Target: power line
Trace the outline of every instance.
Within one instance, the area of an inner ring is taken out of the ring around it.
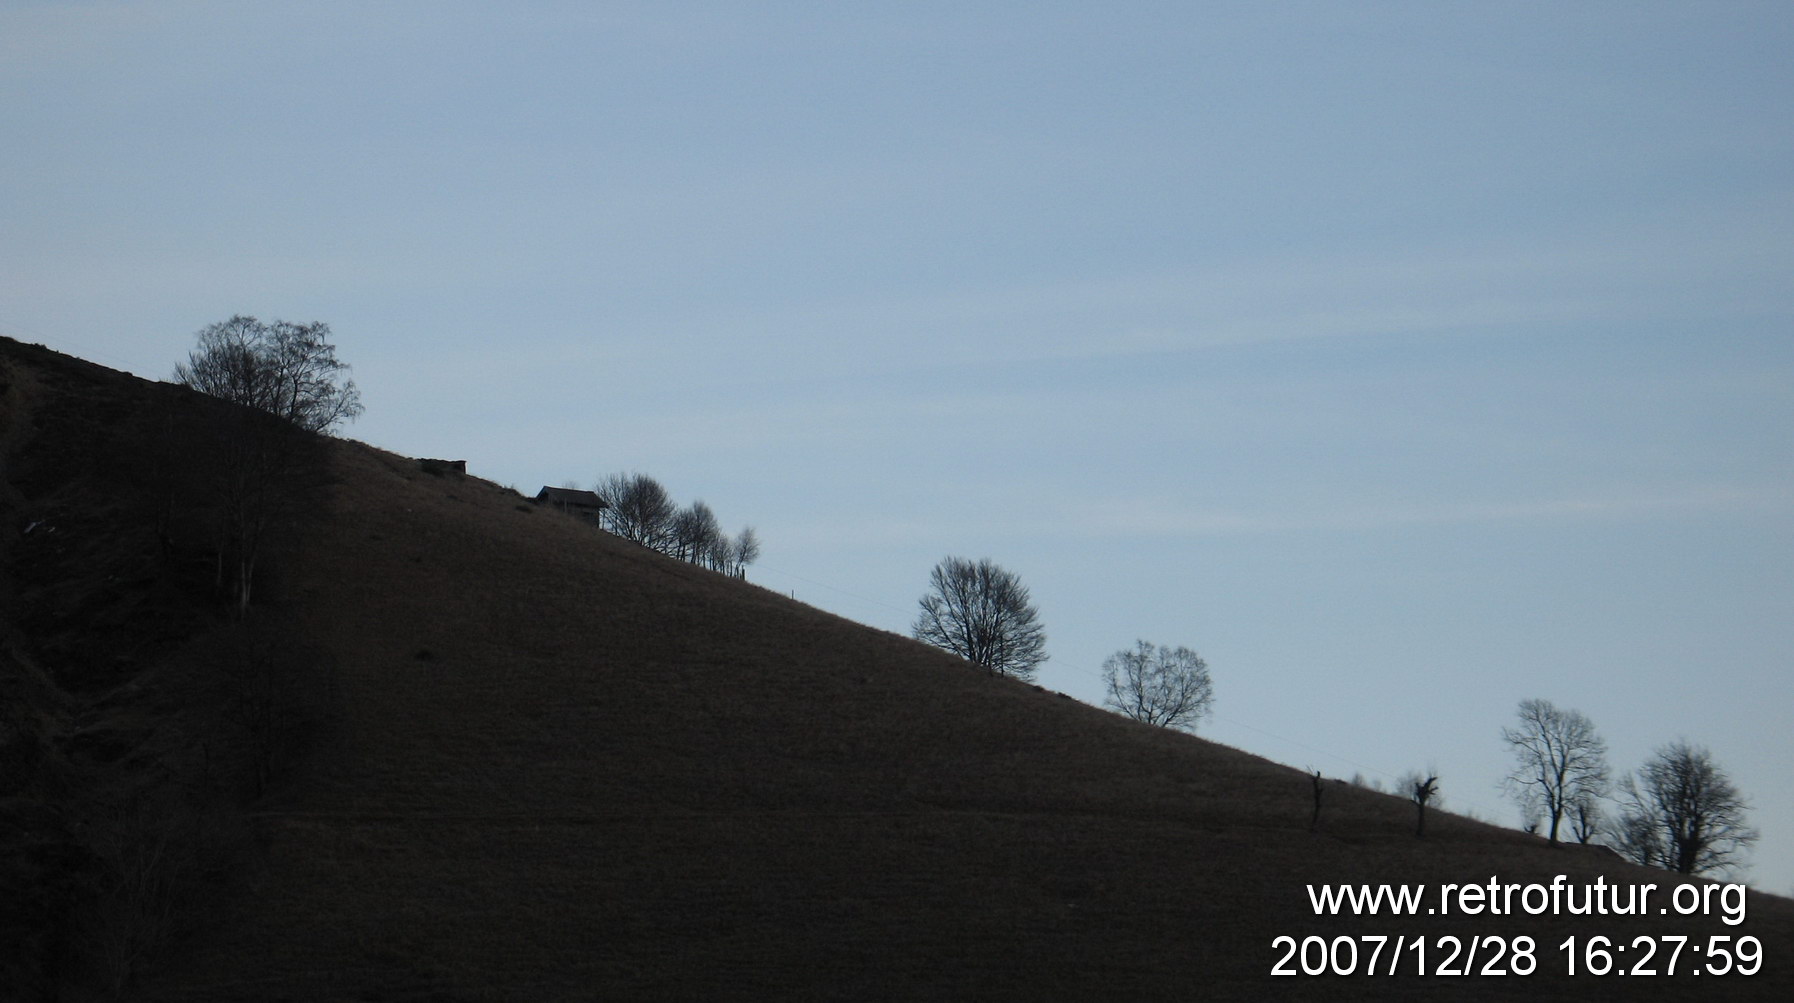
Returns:
[[[908,610],[893,606],[885,602],[784,570],[756,563],[757,570],[767,571],[821,588],[876,606],[908,616]]]

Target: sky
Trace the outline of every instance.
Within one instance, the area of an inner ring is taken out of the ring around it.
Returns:
[[[1794,894],[1794,757],[1789,656],[1794,647],[1794,5],[1770,3],[510,3],[0,0],[0,332],[150,378],[167,379],[202,327],[235,314],[330,324],[367,407],[345,434],[406,455],[466,459],[470,472],[525,491],[639,470],[763,540],[750,579],[875,627],[908,634],[931,567],[946,555],[994,559],[1030,586],[1049,639],[1040,684],[1100,704],[1102,660],[1139,639],[1194,648],[1208,660],[1218,700],[1200,734],[1299,768],[1390,782],[1412,769],[1438,774],[1446,807],[1517,825],[1499,784],[1513,762],[1499,735],[1524,699],[1543,698],[1591,717],[1623,771],[1677,738],[1708,747],[1746,794],[1762,837],[1746,877],[1764,890]]]

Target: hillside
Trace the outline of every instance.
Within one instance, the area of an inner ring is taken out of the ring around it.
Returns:
[[[207,823],[180,832],[246,832],[207,859],[221,862],[177,902],[191,917],[126,992],[150,1000],[578,1000],[624,998],[1431,998],[1442,993],[1550,998],[1789,998],[1794,902],[1753,893],[1742,927],[1708,917],[1315,917],[1303,884],[1551,882],[1675,885],[1674,876],[1445,814],[1419,840],[1406,801],[1330,782],[1315,832],[1309,777],[1234,749],[1140,725],[1029,685],[984,676],[945,654],[623,542],[481,479],[425,471],[417,461],[346,441],[328,443],[328,482],[273,564],[249,622],[234,624],[204,590],[204,465],[182,436],[201,435],[211,401],[0,340],[0,443],[4,456],[7,733],[0,810],[33,866],[0,873],[40,914],[28,930],[97,906],[107,883],[82,820],[158,775],[208,778]],[[1377,976],[1272,978],[1275,936],[1532,936],[1541,970],[1530,977]],[[1558,945],[1566,936],[1757,936],[1767,959],[1757,976],[1564,977]],[[228,737],[235,665],[263,665],[287,728],[263,784],[216,760],[268,749]],[[7,969],[43,999],[62,984],[97,994],[85,947],[49,944]],[[87,533],[89,556],[47,556],[44,523]],[[95,755],[96,727],[114,747]]]

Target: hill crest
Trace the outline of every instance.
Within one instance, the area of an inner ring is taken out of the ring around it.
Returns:
[[[266,794],[240,807],[258,848],[206,908],[210,918],[140,981],[147,998],[580,999],[603,996],[1221,996],[1432,996],[1438,987],[1413,974],[1364,982],[1272,977],[1275,936],[1533,936],[1547,971],[1564,936],[1757,935],[1771,950],[1764,976],[1708,982],[1731,994],[1780,998],[1794,915],[1786,901],[1752,893],[1750,921],[1736,930],[1711,917],[1319,917],[1308,902],[1307,882],[1442,885],[1507,880],[1676,884],[1676,878],[1451,815],[1430,815],[1426,840],[1412,838],[1412,808],[1399,799],[1330,782],[1313,832],[1311,778],[1237,750],[1135,723],[1026,684],[984,675],[944,653],[625,542],[480,479],[428,471],[416,461],[349,441],[332,441],[327,501],[280,556],[256,622],[317,728]],[[109,456],[152,434],[129,416],[134,401],[205,410],[186,394],[13,343],[0,343],[7,504],[14,523],[51,508],[135,511],[130,490],[106,500],[102,476],[64,448],[77,431]],[[185,634],[132,670],[139,687],[177,678],[183,660],[214,668],[233,631],[189,592],[166,600],[193,618]],[[1454,992],[1572,998],[1636,995],[1635,982],[1543,975],[1454,979]],[[65,732],[114,692],[58,685],[62,709],[34,703]],[[20,537],[7,552],[7,580],[41,606],[55,582],[20,583]],[[19,664],[42,668],[41,631],[22,629]],[[110,612],[76,611],[91,633]],[[192,580],[152,575],[147,590]],[[145,755],[176,752],[141,740]]]

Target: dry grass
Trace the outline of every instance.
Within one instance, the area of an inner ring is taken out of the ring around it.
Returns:
[[[294,580],[307,639],[334,652],[344,692],[345,730],[308,778],[265,812],[271,871],[216,942],[163,984],[167,998],[422,999],[563,999],[675,997],[1431,997],[1443,989],[1432,978],[1271,980],[1272,937],[1313,933],[1524,933],[1550,944],[1569,934],[1738,932],[1711,922],[1313,918],[1303,882],[1548,881],[1553,874],[1667,882],[1667,877],[1441,813],[1418,842],[1405,801],[1335,783],[1318,833],[1308,833],[1308,778],[1229,748],[1133,723],[1022,684],[983,676],[941,653],[649,552],[545,510],[519,509],[515,494],[473,478],[431,478],[405,459],[346,444],[331,522]],[[1566,998],[1636,995],[1635,982],[1543,976],[1454,980],[1452,992]],[[1770,947],[1770,972],[1785,970],[1789,903],[1757,897],[1749,927]],[[1772,974],[1702,987],[1779,999],[1788,982]]]
[[[155,1000],[570,1000],[660,998],[1432,998],[1442,994],[1547,998],[1789,998],[1794,902],[1753,894],[1750,922],[1736,930],[1711,919],[1315,918],[1304,883],[1547,881],[1554,875],[1667,884],[1673,878],[1443,813],[1429,815],[1427,840],[1412,838],[1413,807],[1394,797],[1331,782],[1319,831],[1310,832],[1308,776],[1210,742],[1142,726],[1027,685],[988,677],[937,651],[623,542],[477,478],[426,474],[415,461],[345,442],[334,453],[332,501],[302,550],[281,557],[264,626],[298,652],[286,684],[317,691],[288,705],[328,709],[322,743],[251,810],[263,850],[193,943],[140,988]],[[1272,938],[1286,934],[1526,934],[1549,946],[1570,935],[1649,933],[1757,935],[1767,948],[1764,975],[1740,978],[1271,978]],[[205,667],[221,633],[186,647],[153,678],[174,681],[182,658]]]

